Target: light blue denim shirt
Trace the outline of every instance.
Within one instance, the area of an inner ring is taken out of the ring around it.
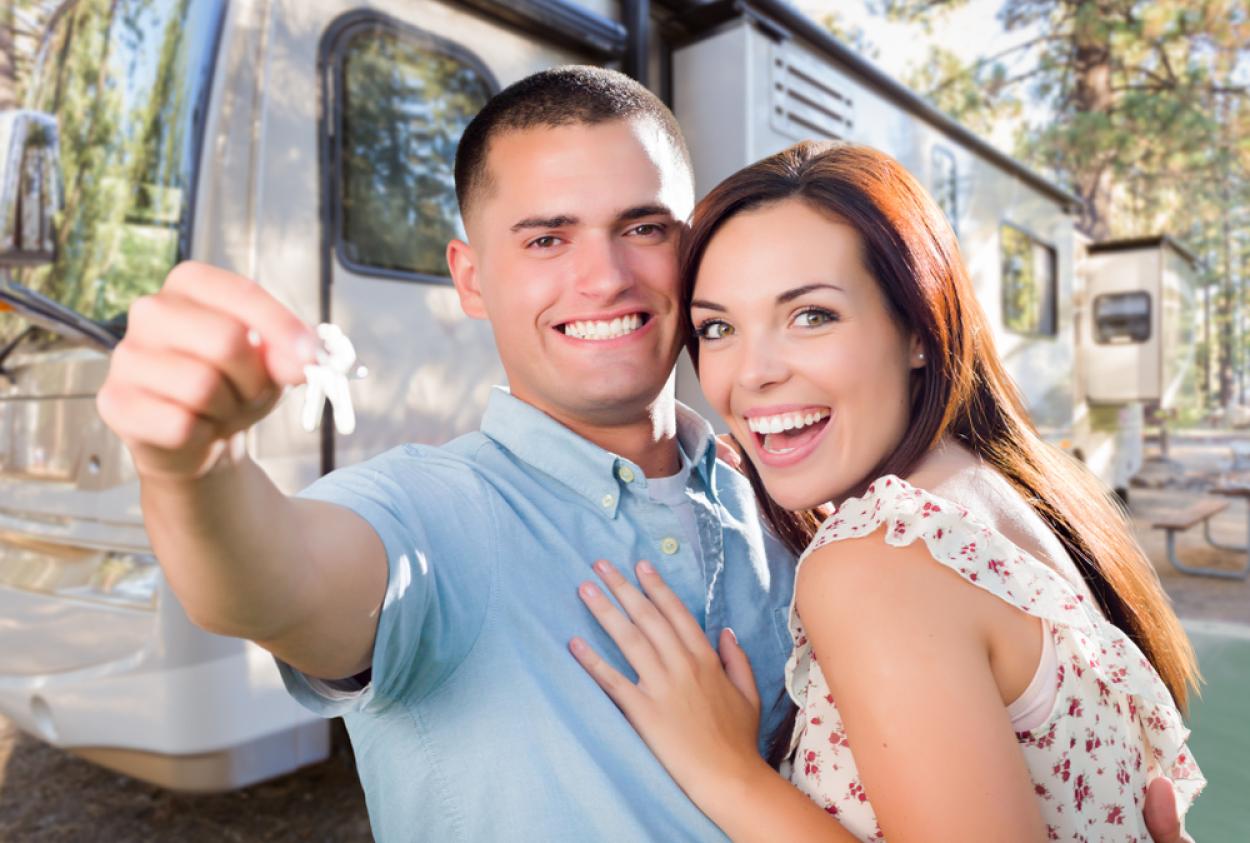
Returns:
[[[717,462],[711,427],[692,411],[679,407],[678,434],[688,465],[687,493],[695,508],[702,554],[687,541],[674,511],[649,497],[646,477],[637,465],[598,447],[503,390],[494,390],[479,431],[440,447],[406,445],[318,480],[301,494],[349,507],[368,521],[382,538],[389,561],[389,579],[374,648],[370,682],[363,690],[348,692],[280,665],[289,690],[302,704],[325,716],[345,716],[374,833],[379,841],[635,841],[724,840],[723,836],[683,794],[611,701],[568,653],[567,641],[579,634],[629,676],[634,673],[577,597],[578,583],[595,578],[589,566],[599,557],[612,561],[632,579],[636,560],[650,559],[716,642],[721,629],[731,626],[751,659],[764,705],[761,740],[776,728],[782,714],[783,672],[790,645],[786,616],[793,585],[793,557],[760,524],[752,492],[745,478]]]

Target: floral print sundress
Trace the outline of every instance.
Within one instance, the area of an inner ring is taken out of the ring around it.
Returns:
[[[876,480],[861,497],[849,499],[828,517],[799,561],[800,567],[813,551],[833,541],[867,536],[886,524],[885,541],[900,548],[922,539],[935,560],[958,573],[967,582],[1046,622],[1056,649],[1058,693],[1048,719],[1039,728],[1015,734],[1030,771],[1050,839],[1096,842],[1150,841],[1141,814],[1147,783],[1162,774],[1172,779],[1182,814],[1206,784],[1185,743],[1189,733],[1163,682],[1141,651],[1059,574],[971,516],[966,509],[890,475]],[[788,619],[795,646],[786,668],[787,689],[799,710],[790,744],[789,779],[862,841],[884,841],[867,793],[862,786],[840,716],[792,601]]]

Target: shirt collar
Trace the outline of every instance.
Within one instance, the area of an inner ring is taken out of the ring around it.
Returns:
[[[505,387],[495,387],[491,391],[481,425],[481,432],[521,459],[589,500],[612,518],[619,508],[623,467],[627,467],[645,488],[645,475],[636,463],[608,451],[576,434],[537,408],[515,397]],[[716,502],[715,481],[716,446],[711,425],[693,410],[677,401],[676,408],[676,430],[677,438],[692,467],[699,475],[710,500]]]

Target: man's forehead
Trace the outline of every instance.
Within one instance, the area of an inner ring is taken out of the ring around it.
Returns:
[[[690,175],[681,156],[653,120],[640,118],[592,124],[574,124],[516,129],[500,133],[491,143],[485,159],[485,172],[490,194],[532,192],[540,185],[545,190],[575,190],[583,187],[602,192],[609,190],[624,192],[613,197],[622,208],[657,199],[663,192],[690,187]]]

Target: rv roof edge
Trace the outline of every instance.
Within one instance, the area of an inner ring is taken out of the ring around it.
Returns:
[[[1077,211],[1083,204],[1081,199],[995,147],[928,103],[914,92],[862,57],[786,0],[738,0],[734,2],[713,4],[718,7],[695,17],[701,30],[710,32],[728,19],[746,15],[756,20],[760,15],[842,64],[862,79],[864,83],[879,93],[1058,202],[1069,213]]]
[[[588,50],[603,59],[620,59],[625,54],[628,40],[626,27],[614,20],[604,17],[567,0],[511,0],[505,3],[498,0],[462,0],[462,4],[480,13],[518,27],[522,30],[571,47]]]
[[[1117,239],[1092,243],[1086,248],[1089,253],[1101,253],[1161,247],[1165,245],[1170,247],[1193,266],[1198,267],[1201,262],[1186,246],[1169,235],[1163,234],[1157,234],[1151,236]]]

